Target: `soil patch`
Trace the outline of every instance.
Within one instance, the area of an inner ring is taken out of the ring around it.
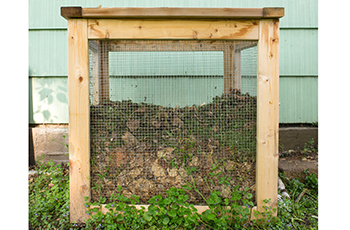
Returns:
[[[285,173],[287,178],[291,179],[296,178],[298,178],[303,182],[307,174],[304,173],[305,170],[308,169],[310,173],[314,173],[314,174],[318,175],[318,153],[316,152],[308,152],[291,150],[287,152],[285,152],[280,154],[279,163],[279,171]]]

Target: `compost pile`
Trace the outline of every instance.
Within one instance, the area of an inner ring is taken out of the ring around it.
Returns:
[[[228,94],[214,97],[211,103],[189,106],[181,108],[166,107],[143,103],[134,103],[130,101],[110,101],[91,106],[90,111],[91,133],[91,173],[92,201],[97,201],[100,196],[108,198],[112,193],[116,193],[117,186],[121,186],[126,197],[136,195],[140,197],[140,203],[146,204],[150,198],[158,194],[166,195],[165,191],[172,187],[181,188],[189,183],[194,184],[200,193],[207,199],[212,191],[220,191],[222,198],[228,198],[236,185],[240,189],[249,188],[249,192],[255,195],[255,163],[256,141],[256,97],[248,94],[242,94],[238,91],[232,91]],[[186,192],[189,197],[188,202],[194,204],[205,204],[204,199],[193,189]]]

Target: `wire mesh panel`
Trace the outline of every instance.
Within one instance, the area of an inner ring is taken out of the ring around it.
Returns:
[[[97,201],[101,195],[107,198],[121,186],[126,197],[136,195],[140,197],[140,203],[146,204],[150,198],[159,194],[166,196],[165,191],[173,187],[180,188],[187,186],[194,188],[186,191],[189,204],[205,204],[212,191],[219,191],[221,197],[228,198],[235,187],[242,190],[247,187],[251,193],[255,194],[256,122],[256,46],[256,42],[239,41],[171,40],[117,40],[101,41],[89,40],[90,88],[91,193],[91,201]]]

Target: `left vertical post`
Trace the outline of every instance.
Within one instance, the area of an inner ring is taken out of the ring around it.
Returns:
[[[68,72],[69,116],[69,160],[70,192],[70,221],[78,223],[84,222],[84,219],[88,218],[86,213],[84,196],[90,198],[90,131],[89,126],[90,122],[89,115],[89,85],[88,54],[87,19],[68,19]]]

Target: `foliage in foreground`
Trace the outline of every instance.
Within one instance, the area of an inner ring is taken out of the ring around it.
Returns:
[[[36,170],[38,172],[36,176],[29,180],[29,227],[32,229],[52,229],[56,228],[61,229],[70,229],[69,216],[69,181],[68,170],[59,165],[55,165],[52,161],[46,164],[38,163]]]
[[[217,192],[213,191],[207,202],[210,209],[198,215],[196,208],[185,201],[189,198],[185,193],[185,189],[195,189],[195,186],[188,186],[183,189],[170,188],[167,192],[167,196],[163,197],[159,195],[152,197],[149,201],[148,211],[144,209],[138,210],[130,204],[136,204],[139,198],[135,196],[128,198],[122,195],[120,187],[118,193],[111,196],[108,202],[105,198],[100,198],[99,202],[92,203],[86,202],[87,212],[91,216],[85,225],[69,224],[69,190],[68,169],[50,162],[46,164],[38,164],[37,168],[38,172],[34,179],[29,182],[29,229],[80,229],[84,228],[91,229],[271,229],[318,229],[318,181],[316,176],[306,171],[307,175],[304,183],[297,179],[288,180],[283,174],[279,175],[285,183],[292,200],[286,200],[282,203],[278,203],[278,211],[277,218],[273,217],[273,210],[266,205],[266,212],[261,214],[266,216],[265,221],[250,220],[253,204],[251,200],[252,196],[245,190],[241,191],[237,188],[232,192],[231,199],[222,199]],[[99,210],[100,204],[107,204],[108,213],[102,214]]]

